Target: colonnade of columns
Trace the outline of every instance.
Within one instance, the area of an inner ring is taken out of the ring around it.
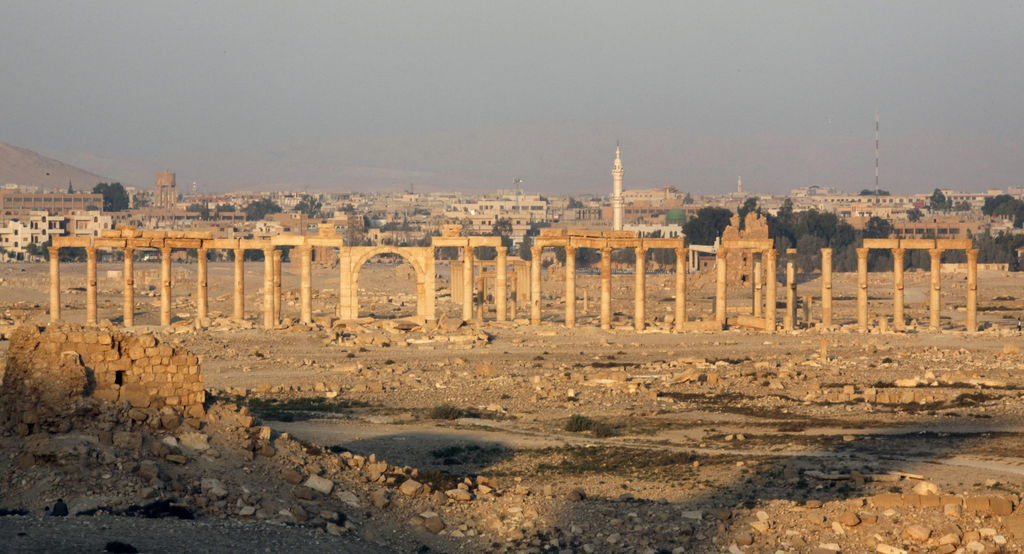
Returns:
[[[264,250],[264,299],[263,312],[264,326],[270,328],[280,321],[281,313],[280,301],[281,293],[281,250],[269,248]],[[123,247],[123,325],[129,327],[135,325],[135,267],[134,260],[136,247]],[[171,265],[172,248],[165,246],[158,249],[160,253],[160,326],[170,326],[172,318],[172,289],[173,283]],[[86,247],[86,325],[95,325],[98,321],[97,294],[98,285],[97,270],[97,247]],[[196,293],[195,301],[197,318],[208,319],[209,309],[208,284],[208,249],[200,247],[197,252]],[[301,263],[301,322],[312,323],[311,265],[311,248],[300,247]],[[50,321],[58,321],[61,317],[59,247],[50,247],[49,276]],[[233,308],[232,319],[244,320],[244,249],[236,249],[234,264]]]
[[[904,269],[906,248],[890,248],[893,261],[893,329],[897,331],[904,330],[906,325],[905,306],[905,280]],[[934,331],[941,329],[941,292],[942,288],[941,267],[941,258],[944,248],[929,248],[930,265],[929,288],[929,328]],[[862,332],[868,332],[868,257],[870,248],[857,248],[856,252],[857,258],[857,315],[858,329]],[[967,260],[966,323],[967,331],[973,332],[977,330],[977,266],[978,250],[973,248],[965,249]],[[829,250],[827,267],[824,249],[822,269],[823,289],[826,279],[831,287],[831,251]],[[829,304],[829,320],[831,317],[831,297],[826,297]],[[823,293],[823,304],[826,298]]]
[[[463,319],[482,318],[485,310],[486,292],[489,284],[493,283],[493,296],[496,321],[503,321],[515,317],[517,306],[516,298],[523,296],[520,291],[521,277],[517,268],[513,271],[511,289],[514,294],[510,301],[509,295],[508,248],[504,246],[495,246],[496,256],[494,262],[494,273],[485,273],[485,267],[490,262],[478,262],[470,247],[463,247],[462,260],[451,262],[451,290],[453,300],[458,299],[462,306]],[[478,265],[481,269],[478,279],[475,270]]]
[[[633,247],[635,258],[634,287],[634,330],[643,331],[646,327],[646,279],[647,267],[646,260],[649,248],[639,246]],[[578,294],[576,290],[576,257],[578,248],[573,246],[561,246],[565,253],[565,327],[574,328],[576,324]],[[600,297],[599,320],[602,329],[610,329],[612,318],[611,298],[612,294],[612,278],[611,261],[612,247],[600,248]],[[675,319],[674,330],[681,331],[686,320],[686,272],[688,248],[675,248],[676,260],[675,301],[674,311]],[[531,324],[538,325],[541,319],[541,287],[540,289],[542,247],[532,247],[531,252]],[[589,302],[584,298],[584,310]]]
[[[765,319],[766,330],[774,331],[776,327],[777,252],[773,249],[756,251],[753,262],[753,315]],[[263,326],[271,329],[281,321],[281,269],[282,251],[273,247],[264,247]],[[893,330],[905,329],[904,264],[906,247],[890,248],[893,260]],[[649,247],[633,247],[636,258],[633,327],[638,331],[645,330],[646,310],[646,258]],[[929,302],[929,328],[937,331],[941,326],[941,258],[944,248],[929,248],[930,264]],[[300,262],[300,321],[312,323],[312,245],[295,246]],[[686,300],[686,270],[689,248],[676,248],[675,309],[674,331],[682,331],[687,321]],[[565,246],[565,326],[575,327],[577,316],[576,263],[577,246]],[[160,324],[166,326],[171,324],[172,296],[171,245],[160,245]],[[860,332],[868,331],[868,248],[857,248],[857,322]],[[494,280],[497,321],[505,320],[509,315],[507,252],[506,247],[495,247],[497,251]],[[123,320],[125,326],[134,326],[135,297],[134,258],[136,246],[121,246],[124,256]],[[612,320],[611,297],[611,246],[600,249],[600,326],[609,329]],[[827,329],[833,325],[832,270],[832,249],[821,249],[821,284],[822,326]],[[86,257],[86,324],[97,324],[97,246],[85,247]],[[977,249],[967,248],[966,326],[969,331],[977,330]],[[542,247],[534,246],[529,271],[530,323],[539,324],[541,317],[541,263]],[[728,270],[726,261],[729,248],[718,249],[716,276],[715,321],[726,324]],[[785,330],[793,330],[796,320],[795,249],[786,250],[786,305],[782,325]],[[196,314],[198,318],[208,318],[208,247],[197,249]],[[244,248],[234,248],[234,281],[232,317],[237,320],[244,319],[245,305]],[[474,301],[473,247],[463,247],[462,283],[463,315],[472,318]],[[61,318],[59,247],[50,247],[50,285],[49,294],[51,321]],[[517,284],[522,280],[517,267],[515,277]],[[517,308],[513,297],[512,311]]]

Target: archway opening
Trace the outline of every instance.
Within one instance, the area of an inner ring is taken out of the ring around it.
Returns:
[[[415,318],[418,313],[417,276],[415,268],[403,257],[394,253],[380,253],[369,258],[358,270],[356,281],[358,289],[359,317],[371,317],[377,319],[396,319]]]

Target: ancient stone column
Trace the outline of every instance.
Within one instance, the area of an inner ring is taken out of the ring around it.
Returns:
[[[161,309],[160,320],[162,326],[169,326],[171,323],[172,288],[171,255],[173,250],[169,247],[161,247]]]
[[[437,317],[436,310],[436,272],[435,261],[433,251],[431,251],[423,257],[422,263],[423,267],[422,275],[417,275],[418,291],[419,292],[419,283],[422,279],[422,291],[419,296],[418,301],[418,311],[425,322],[431,322],[436,321]]]
[[[197,298],[196,302],[197,308],[197,317],[204,320],[208,318],[208,261],[207,256],[208,250],[205,248],[197,248]]]
[[[763,305],[763,256],[755,259],[753,263],[753,277],[752,281],[753,293],[752,313],[753,317],[762,317]]]
[[[576,315],[576,248],[568,246],[565,249],[565,323],[566,327],[571,328],[575,327]]]
[[[97,325],[97,251],[95,247],[86,247],[87,259],[86,296],[86,325]]]
[[[541,321],[541,261],[542,249],[539,247],[531,247],[530,286],[531,293],[530,298],[530,315],[531,325],[539,325]]]
[[[451,288],[450,295],[452,301],[461,305],[463,297],[462,294],[462,281],[463,277],[462,272],[462,264],[457,260],[451,260],[449,264]]]
[[[263,248],[264,258],[263,301],[263,314],[264,328],[271,329],[275,326],[273,308],[273,252],[274,248]]]
[[[508,302],[508,317],[512,320],[516,319],[518,312],[518,307],[517,302],[519,286],[518,279],[518,271],[513,270],[511,276],[511,287],[510,285],[511,293]]]
[[[795,268],[793,257],[797,251],[794,249],[786,249],[786,309],[783,320],[783,325],[784,331],[791,331],[795,328],[796,310],[796,291]]]
[[[646,284],[646,262],[647,248],[635,247],[635,270],[634,307],[635,311],[634,318],[634,322],[635,330],[639,332],[644,330],[645,326]]]
[[[283,255],[283,251],[276,249],[273,252],[274,274],[273,284],[274,308],[274,318],[275,324],[279,324],[282,320],[282,313],[281,309],[282,299],[282,291],[283,269],[282,265]]]
[[[508,294],[507,289],[507,247],[500,246],[496,248],[496,262],[494,284],[495,288],[494,295],[496,318],[499,321],[505,321],[507,317],[507,298]]]
[[[336,316],[342,319],[358,319],[358,284],[357,279],[352,270],[354,262],[351,247],[339,247],[338,252],[339,259],[338,270],[339,285],[338,292],[338,302],[336,308]]]
[[[941,318],[941,261],[942,249],[929,249],[930,259],[930,317],[929,326],[931,330],[936,331],[940,329]]]
[[[600,287],[601,296],[600,303],[600,324],[602,329],[610,329],[611,319],[611,282],[612,278],[611,267],[611,260],[612,248],[602,248],[601,253],[600,280],[601,278]]]
[[[308,324],[312,323],[312,289],[311,278],[312,246],[304,245],[298,248],[300,253],[300,300],[301,304],[300,315],[302,322]]]
[[[124,264],[123,271],[124,275],[123,306],[123,326],[130,327],[134,325],[134,248],[127,246],[124,250]]]
[[[50,321],[57,321],[61,319],[60,279],[59,254],[59,247],[48,247],[49,257],[50,287],[49,291],[50,307]]]
[[[868,328],[868,259],[869,249],[865,248],[856,248],[857,262],[857,315],[858,327],[861,332],[867,332]]]
[[[462,277],[463,295],[463,319],[468,321],[473,318],[474,280],[474,255],[473,248],[467,245],[463,250],[463,279]]]
[[[821,260],[822,308],[822,324],[824,328],[831,328],[833,312],[832,305],[832,256],[833,252],[831,248],[823,248],[821,251]]]
[[[765,252],[764,265],[766,283],[765,300],[765,309],[764,316],[766,320],[766,331],[773,333],[777,330],[777,251],[774,249],[770,249]]]
[[[726,324],[727,296],[727,274],[726,249],[719,247],[716,258],[716,285],[715,308],[715,318],[718,323],[723,326]]]
[[[589,313],[589,289],[584,288],[582,298],[582,304],[581,308],[583,313],[585,314]]]
[[[240,248],[234,250],[234,276],[233,299],[233,319],[240,321],[244,320],[244,250]]]
[[[677,248],[675,251],[676,258],[675,275],[675,320],[674,329],[677,333],[683,331],[687,319],[686,308],[687,250],[687,248]]]
[[[893,276],[893,331],[901,331],[905,328],[904,309],[904,263],[905,249],[901,248],[892,248],[894,278]]]
[[[966,303],[966,326],[968,332],[973,333],[978,330],[977,317],[977,270],[979,249],[969,249],[966,251],[967,257],[967,280]]]

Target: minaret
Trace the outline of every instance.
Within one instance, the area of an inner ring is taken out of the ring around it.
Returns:
[[[617,143],[615,158],[612,171],[613,181],[612,208],[613,206],[613,230],[617,231],[622,230],[623,220],[623,209],[622,182],[624,171],[621,159],[621,152]]]
[[[741,195],[743,194],[743,189],[742,178],[738,176],[737,185],[737,193]]]

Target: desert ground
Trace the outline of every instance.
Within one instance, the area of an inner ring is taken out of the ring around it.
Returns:
[[[415,323],[415,281],[408,264],[370,263],[360,272],[360,321],[333,320],[338,277],[330,267],[314,270],[314,325],[298,324],[298,275],[286,264],[281,326],[261,329],[262,263],[246,263],[246,322],[231,322],[231,264],[210,262],[210,321],[195,322],[193,264],[174,264],[174,325],[159,330],[158,264],[138,262],[136,333],[152,333],[199,356],[209,402],[252,413],[279,443],[274,456],[239,455],[211,429],[217,457],[174,444],[133,455],[134,464],[121,463],[97,445],[87,463],[22,462],[28,438],[12,432],[0,437],[0,510],[0,543],[15,551],[101,551],[113,539],[146,551],[277,551],[299,547],[311,551],[481,552],[1015,552],[1024,550],[1024,397],[1024,337],[1016,329],[1024,310],[1024,274],[992,271],[979,272],[979,333],[964,333],[965,274],[943,274],[942,331],[928,332],[928,273],[908,272],[906,281],[907,331],[883,332],[876,319],[892,315],[891,273],[870,273],[871,333],[856,332],[854,273],[834,275],[835,329],[819,330],[818,275],[799,275],[797,297],[814,296],[809,327],[774,334],[738,329],[719,332],[671,333],[673,274],[648,275],[648,331],[632,330],[633,274],[613,276],[614,329],[598,328],[598,276],[580,273],[577,328],[563,328],[563,284],[556,272],[545,272],[542,326],[530,326],[525,319],[496,323],[491,307],[482,321],[463,322],[448,292],[447,267],[438,267],[438,324]],[[47,323],[47,266],[42,264],[0,264],[0,308],[5,339],[22,323]],[[99,315],[117,328],[121,315],[121,263],[99,264]],[[63,320],[84,323],[84,264],[62,264]],[[144,519],[126,516],[127,506],[171,498],[192,510],[196,520]],[[689,318],[712,318],[714,276],[690,275]],[[729,303],[733,313],[750,312],[750,288],[731,287]],[[39,515],[60,496],[75,515],[60,520]],[[330,491],[295,491],[316,474],[334,482]],[[140,477],[140,465],[150,459],[170,476],[163,480]],[[212,493],[200,481],[217,474],[226,494]],[[306,456],[283,460],[290,443],[306,444]],[[183,470],[168,461],[168,455],[189,458]],[[780,322],[786,290],[779,284]],[[529,316],[522,301],[517,318]]]

